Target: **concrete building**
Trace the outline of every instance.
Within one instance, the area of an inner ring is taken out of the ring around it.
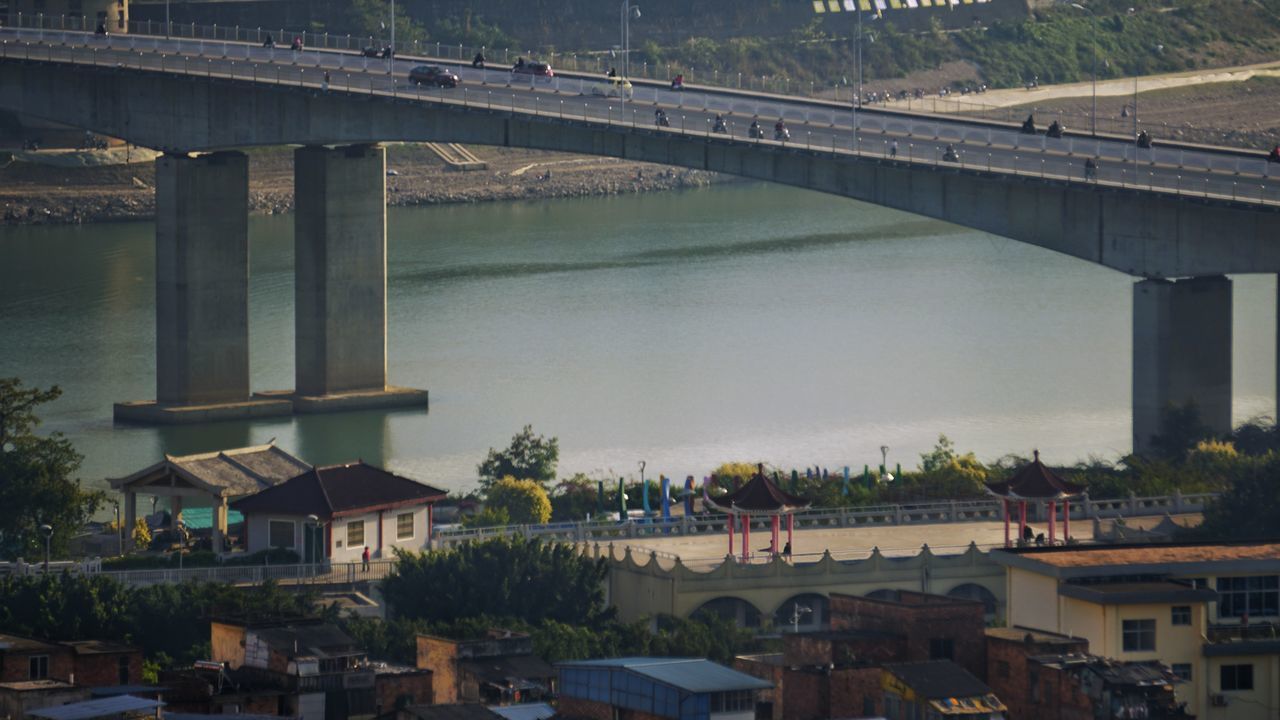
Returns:
[[[559,715],[584,720],[655,720],[662,717],[671,720],[755,720],[759,692],[771,687],[768,682],[703,659],[627,657],[622,658],[559,663]]]
[[[1274,639],[1280,619],[1280,542],[1226,542],[1128,546],[1083,546],[992,551],[992,558],[1008,569],[1009,625],[1085,638],[1093,653],[1122,661],[1161,661],[1184,681],[1176,692],[1198,718],[1252,720],[1272,717],[1280,703],[1280,643]]]
[[[102,687],[135,684],[140,681],[143,661],[141,650],[131,646],[95,640],[61,642],[40,640],[3,633],[0,637],[0,682],[13,682],[54,680],[85,687]]]
[[[527,634],[491,628],[484,638],[460,641],[425,635],[417,635],[417,668],[432,671],[434,701],[442,704],[482,702],[491,705],[532,702],[554,693],[556,669],[533,653],[532,638]]]
[[[249,552],[277,548],[295,549],[306,563],[326,559],[337,562],[359,562],[367,546],[372,557],[387,558],[391,549],[421,550],[429,547],[432,528],[432,505],[447,493],[361,462],[351,464],[314,468],[287,481],[232,503],[231,507],[245,514],[246,546]]]
[[[123,526],[131,532],[137,517],[137,501],[139,494],[166,498],[176,523],[186,505],[207,505],[213,508],[213,547],[220,552],[228,529],[227,508],[231,500],[257,493],[311,469],[308,464],[271,443],[266,445],[240,448],[181,456],[165,455],[163,460],[124,477],[108,480],[111,487],[123,494]],[[132,543],[131,533],[126,532],[127,542]]]
[[[7,18],[8,25],[39,26],[77,30],[95,30],[100,23],[112,34],[127,33],[129,18],[129,0],[7,0]]]

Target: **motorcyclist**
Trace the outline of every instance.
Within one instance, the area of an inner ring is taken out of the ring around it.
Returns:
[[[752,122],[749,128],[749,137],[754,138],[763,138],[763,133],[762,129],[760,126],[757,118],[753,118]]]
[[[486,59],[482,52],[478,51],[474,57],[472,61],[472,68],[484,68]]]
[[[108,34],[108,32],[105,24],[100,22],[97,26],[95,30],[96,35],[104,36]]]
[[[607,77],[611,79],[617,77],[617,72],[615,67],[611,67],[607,73]]]
[[[655,110],[655,124],[659,126],[667,127],[671,126],[669,120],[664,110],[659,108]]]
[[[1055,138],[1060,138],[1063,136],[1064,128],[1058,120],[1055,120],[1049,127],[1047,131],[1047,136]]]
[[[299,36],[293,39],[291,46],[291,50],[295,51],[299,51],[303,49],[303,39]]]
[[[1277,144],[1271,151],[1268,156],[1268,161],[1273,162],[1280,163],[1280,144]]]
[[[1144,130],[1139,133],[1137,140],[1137,147],[1148,149],[1152,147],[1152,140],[1149,134]]]
[[[723,117],[721,114],[717,114],[715,118],[712,131],[718,133],[727,133],[727,126]]]
[[[945,148],[943,156],[944,161],[953,162],[958,162],[959,158],[958,153],[954,145],[949,143]]]
[[[1029,114],[1026,120],[1022,123],[1021,130],[1022,134],[1036,134],[1036,128],[1033,115]]]
[[[274,40],[272,35],[268,34],[265,39],[263,43],[263,48],[274,48],[275,45]]]
[[[1086,159],[1084,164],[1085,174],[1085,178],[1088,180],[1096,180],[1098,166],[1095,160],[1091,157]]]
[[[383,47],[380,55],[381,59],[391,59],[394,54],[393,48],[389,45]]]
[[[677,74],[675,78],[671,81],[671,90],[683,90],[683,74]]]

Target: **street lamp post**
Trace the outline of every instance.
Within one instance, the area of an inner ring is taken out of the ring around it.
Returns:
[[[620,41],[623,57],[623,69],[622,78],[629,78],[629,22],[633,17],[637,19],[641,18],[641,12],[639,6],[633,6],[629,0],[623,0],[621,7],[621,17],[620,30],[621,34]]]
[[[856,35],[855,44],[856,50],[857,92],[852,106],[853,110],[853,135],[855,151],[860,148],[860,135],[858,125],[858,113],[863,97],[862,39],[863,33],[862,18],[863,14],[858,0],[853,0],[856,17]]]
[[[793,634],[798,634],[798,625],[802,616],[813,612],[812,608],[805,606],[800,606],[798,602],[794,602],[793,605],[793,613],[791,617],[791,621],[793,625]]]
[[[1092,11],[1082,4],[1073,2],[1071,6],[1089,14],[1091,26],[1092,64],[1091,74],[1092,76],[1092,88],[1091,135],[1096,135],[1097,95],[1097,22],[1096,17]]]
[[[390,0],[390,43],[387,54],[388,66],[388,75],[393,72],[395,45],[395,0]]]
[[[170,30],[171,26],[170,19],[170,0],[165,0],[165,36],[167,39],[170,35]]]
[[[45,548],[44,571],[46,575],[49,570],[50,557],[51,553],[51,538],[53,531],[52,526],[46,523],[39,526],[39,530],[45,535]]]

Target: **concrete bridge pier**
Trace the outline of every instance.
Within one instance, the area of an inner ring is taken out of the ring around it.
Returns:
[[[293,401],[295,412],[320,412],[376,407],[426,406],[427,391],[387,386],[387,354],[386,161],[384,147],[374,144],[333,147],[306,146],[295,150],[295,390]]]
[[[114,413],[116,420],[166,424],[190,423],[224,419],[291,414],[292,407],[286,400],[250,398],[248,315],[248,161],[240,152],[218,152],[202,155],[166,154],[156,159],[156,401],[116,403]]]
[[[1232,429],[1232,282],[1219,275],[1170,281],[1161,279],[1143,280],[1134,285],[1133,324],[1133,446],[1135,453],[1151,449],[1153,437],[1160,433],[1162,414],[1171,406],[1183,406],[1193,402],[1198,409],[1201,421],[1215,433],[1226,434]]]

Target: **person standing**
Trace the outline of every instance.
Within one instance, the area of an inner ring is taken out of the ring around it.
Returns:
[[[890,149],[890,158],[896,158],[898,153],[898,142],[896,139],[891,142]]]
[[[362,557],[362,570],[367,572],[370,568],[370,551],[368,546],[365,546],[363,550]]]
[[[323,88],[324,92],[328,92],[330,87],[330,83],[331,77],[329,71],[325,70],[323,77]]]

